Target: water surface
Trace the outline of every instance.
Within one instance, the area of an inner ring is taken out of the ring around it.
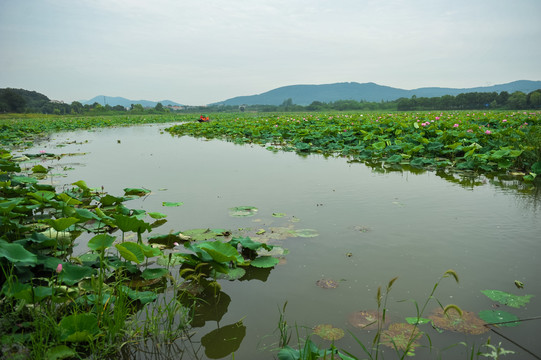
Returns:
[[[276,347],[279,310],[287,300],[286,316],[289,324],[311,327],[320,324],[330,324],[353,332],[368,344],[374,335],[350,326],[347,321],[348,315],[356,311],[376,308],[375,296],[378,286],[385,286],[392,277],[400,276],[393,288],[388,306],[391,314],[399,322],[406,316],[416,316],[413,302],[398,302],[407,298],[423,303],[438,279],[447,269],[454,269],[460,277],[460,284],[446,278],[435,295],[444,305],[453,303],[468,311],[491,309],[494,303],[479,291],[486,289],[496,289],[513,293],[535,295],[529,305],[521,309],[501,308],[523,318],[541,315],[541,289],[539,285],[541,244],[541,213],[537,196],[533,192],[509,190],[481,177],[482,185],[468,188],[442,179],[433,172],[414,173],[373,168],[341,158],[326,158],[315,155],[305,157],[283,152],[273,153],[259,146],[237,145],[223,141],[173,137],[162,131],[165,125],[140,126],[61,133],[28,152],[85,153],[80,155],[63,157],[58,163],[67,170],[55,169],[63,175],[52,179],[59,186],[83,179],[91,187],[102,187],[112,195],[122,195],[125,187],[142,187],[152,190],[150,197],[126,203],[128,207],[167,213],[168,222],[154,233],[201,228],[223,228],[227,229],[285,227],[316,229],[320,236],[309,238],[289,238],[280,243],[289,250],[285,263],[274,268],[265,280],[222,282],[223,300],[228,304],[219,321],[208,321],[197,330],[193,346],[182,358],[208,358],[198,340],[210,331],[243,320],[247,333],[235,355],[236,359],[272,358],[272,354],[264,352]],[[493,344],[501,341],[504,347],[524,354],[519,348],[492,333],[476,336],[447,332],[441,335],[427,327],[435,346],[441,348],[463,341],[480,346],[491,335]],[[524,322],[520,327],[501,329],[502,333],[539,355],[541,346],[536,339],[541,330],[541,320]],[[259,211],[255,217],[237,218],[229,216],[228,209],[240,205],[256,206]],[[335,345],[361,356],[361,348],[347,335]],[[339,280],[339,288],[323,289],[315,285],[320,278]],[[185,205],[175,208],[161,207],[162,201],[182,201]],[[458,346],[446,353],[464,357],[468,349]],[[435,359],[435,353],[418,350],[418,358]],[[514,280],[521,280],[526,286],[523,290],[515,289]],[[283,218],[272,217],[275,212],[288,214]],[[85,251],[85,244],[80,244],[77,251]],[[138,358],[160,358],[141,354]],[[432,310],[438,306],[435,302],[428,307]],[[314,337],[320,344],[331,345]]]

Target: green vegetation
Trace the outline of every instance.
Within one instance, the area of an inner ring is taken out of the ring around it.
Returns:
[[[357,353],[339,349],[334,342],[344,336],[344,331],[329,324],[317,325],[312,329],[306,328],[307,332],[304,337],[300,335],[298,326],[293,327],[286,322],[285,312],[287,301],[279,312],[279,319],[277,329],[279,333],[278,345],[280,349],[277,356],[281,360],[337,359],[348,360],[368,359],[373,360],[385,358],[383,347],[391,348],[399,359],[413,357],[417,348],[423,348],[431,353],[434,358],[441,358],[445,351],[457,345],[469,346],[465,343],[458,343],[443,349],[434,349],[432,338],[446,331],[458,332],[473,335],[478,335],[493,330],[494,326],[519,326],[521,321],[514,315],[501,310],[483,310],[479,312],[479,317],[474,313],[463,310],[455,304],[443,305],[435,296],[436,291],[445,278],[453,278],[458,284],[459,278],[456,272],[452,268],[443,274],[434,285],[426,300],[421,305],[415,300],[409,300],[414,304],[416,314],[412,317],[405,317],[405,322],[393,322],[389,318],[389,293],[398,277],[391,279],[385,288],[378,287],[376,297],[377,309],[355,313],[350,319],[350,323],[366,333],[360,335],[349,332],[359,347]],[[514,352],[503,349],[500,342],[497,347],[490,344],[490,339],[475,352],[475,346],[472,347],[468,358],[473,360],[485,357],[497,358]],[[497,294],[497,302],[502,298],[509,299],[527,298],[529,300],[532,296],[521,297],[495,290],[482,291],[492,298],[491,294]],[[330,346],[321,347],[312,339],[314,335],[331,342]],[[424,317],[431,302],[436,302],[437,306],[428,319]],[[292,346],[293,329],[296,334],[296,344]],[[365,330],[375,330],[374,334]],[[368,342],[361,339],[372,338]],[[422,341],[428,345],[421,345]],[[482,351],[484,347],[488,352]]]
[[[436,170],[442,172],[449,170],[462,170],[484,172],[515,172],[523,175],[525,180],[532,181],[541,171],[541,112],[440,112],[434,113],[424,112],[420,113],[353,113],[281,114],[230,116],[221,116],[218,121],[202,124],[192,122],[171,127],[167,129],[171,134],[224,139],[238,143],[255,143],[272,150],[294,151],[302,155],[314,153],[348,157],[351,161],[384,163],[389,166],[406,166]]]
[[[87,115],[152,114],[161,114],[170,112],[193,113],[253,112],[309,112],[332,111],[419,111],[442,110],[510,110],[537,109],[541,108],[541,88],[527,94],[518,90],[510,94],[506,91],[498,92],[469,92],[456,95],[446,95],[439,97],[421,97],[401,98],[391,101],[372,102],[368,101],[346,99],[329,102],[315,101],[306,106],[295,104],[291,98],[286,99],[279,105],[232,105],[214,104],[206,106],[185,106],[180,109],[165,107],[160,103],[153,107],[144,108],[141,104],[133,104],[128,108],[120,105],[112,106],[107,104],[103,105],[96,102],[90,105],[75,101],[69,104],[58,101],[52,101],[46,96],[37,92],[20,89],[5,88],[0,90],[0,113],[38,113],[60,115]]]
[[[226,230],[213,232],[202,241],[183,234],[160,236],[156,239],[173,237],[176,242],[145,241],[142,235],[165,223],[166,214],[127,208],[126,201],[148,194],[148,189],[125,188],[123,196],[114,196],[90,187],[83,181],[78,181],[58,192],[53,186],[38,183],[36,176],[38,166],[23,171],[9,151],[0,150],[0,310],[4,315],[0,322],[0,347],[5,355],[25,354],[32,359],[53,359],[91,355],[100,358],[117,358],[123,348],[150,339],[158,343],[168,343],[188,334],[192,321],[192,308],[197,302],[196,297],[210,287],[216,298],[220,286],[217,280],[222,275],[231,280],[242,278],[249,267],[271,270],[279,260],[269,255],[259,255],[259,249],[271,251],[273,246],[255,242],[248,237],[234,237]],[[86,243],[90,251],[82,254],[74,254],[75,241]]]
[[[149,211],[128,208],[129,200],[148,195],[149,189],[126,187],[123,195],[115,196],[78,181],[60,191],[37,180],[47,175],[48,169],[38,164],[23,171],[19,163],[29,158],[15,159],[10,151],[1,149],[0,156],[0,310],[5,314],[0,321],[0,347],[4,354],[22,354],[30,358],[56,359],[88,356],[118,358],[119,353],[139,342],[169,343],[181,337],[188,337],[191,329],[205,324],[193,314],[228,300],[218,281],[246,278],[248,272],[268,271],[277,265],[284,250],[256,240],[266,236],[266,229],[260,229],[252,237],[222,229],[189,229],[168,234],[153,234],[154,230],[165,222],[167,215],[153,209]],[[472,112],[383,114],[336,113],[255,115],[251,114],[223,114],[206,123],[198,123],[192,115],[134,115],[81,117],[21,115],[0,118],[0,138],[5,146],[21,147],[56,131],[152,123],[184,122],[168,129],[173,134],[226,139],[240,144],[257,143],[273,151],[280,150],[348,157],[352,161],[382,164],[389,167],[407,166],[444,172],[456,170],[515,173],[532,182],[541,172],[541,112]],[[396,279],[392,279],[384,290],[378,290],[376,311],[364,310],[356,321],[361,329],[374,325],[377,333],[369,345],[354,334],[360,353],[374,359],[381,357],[381,346],[388,346],[402,358],[413,355],[421,339],[429,338],[422,326],[472,333],[487,329],[486,323],[499,323],[504,326],[517,326],[521,321],[514,315],[501,310],[483,310],[477,316],[454,305],[440,306],[441,312],[425,318],[428,304],[443,278],[452,277],[458,282],[456,272],[449,270],[438,280],[426,302],[421,307],[415,302],[416,315],[399,324],[387,324],[388,295]],[[355,355],[338,349],[334,344],[343,332],[329,324],[320,325],[315,334],[334,343],[322,349],[308,336],[304,339],[297,333],[298,346],[290,346],[291,329],[284,320],[285,305],[280,315],[280,359],[305,359],[329,356],[356,360]],[[238,349],[247,328],[239,321],[206,334],[201,341],[214,358],[227,356]],[[483,294],[505,306],[520,307],[531,301],[532,295],[519,296],[496,290],[484,290]],[[275,237],[315,237],[319,233],[312,229],[275,228],[271,231]],[[253,216],[258,209],[252,206],[238,206],[228,210],[231,217]],[[87,242],[88,253],[74,254],[74,246],[81,241]],[[493,358],[507,353],[505,349],[487,344]],[[163,208],[182,206],[182,201],[162,202]],[[236,340],[218,348],[212,345],[233,336]],[[334,284],[326,280],[320,284],[332,291]],[[28,154],[31,159],[50,156],[44,154]],[[279,218],[286,214],[275,212],[271,216]]]

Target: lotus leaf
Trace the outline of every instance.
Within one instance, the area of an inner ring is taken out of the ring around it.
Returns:
[[[498,324],[498,326],[514,327],[519,325],[519,322],[514,322],[520,319],[513,314],[504,311],[498,310],[483,310],[479,312],[480,318],[490,324]]]
[[[273,267],[279,263],[279,259],[269,256],[261,256],[256,258],[250,262],[250,265],[259,268],[269,268]]]
[[[64,317],[59,324],[61,340],[71,342],[82,342],[90,340],[92,336],[99,332],[97,315],[89,313],[83,313],[81,314],[75,314]]]
[[[297,236],[306,238],[315,237],[319,236],[319,233],[316,231],[318,230],[310,229],[300,229],[295,231],[295,235]]]
[[[221,229],[212,229],[206,228],[208,229],[194,229],[183,231],[183,235],[191,238],[191,240],[196,241],[203,241],[213,239],[224,234],[225,231]]]
[[[138,264],[142,262],[145,256],[141,247],[138,243],[126,242],[121,244],[117,244],[116,247],[123,258],[129,261],[132,261]]]
[[[337,288],[338,286],[338,282],[334,280],[330,279],[321,279],[316,281],[316,285],[319,287],[326,289],[330,289]]]
[[[238,206],[229,209],[229,215],[235,217],[250,217],[255,215],[258,210],[256,207],[250,206]]]
[[[236,267],[236,268],[229,269],[228,273],[220,273],[213,271],[212,271],[210,275],[211,277],[215,277],[218,279],[223,279],[232,281],[233,280],[237,280],[241,278],[246,274],[246,270],[240,267]]]
[[[326,340],[330,340],[332,341],[341,339],[344,335],[344,330],[343,330],[339,328],[334,328],[332,325],[328,324],[323,324],[316,326],[314,329],[314,334],[319,335],[322,339]]]
[[[404,351],[407,351],[408,355],[413,355],[416,347],[420,346],[418,341],[422,335],[422,333],[416,326],[405,323],[392,323],[387,330],[383,331],[381,338],[383,345],[396,349]]]
[[[378,310],[366,310],[362,311],[355,312],[350,314],[348,318],[348,322],[353,326],[365,330],[372,330],[378,328],[378,318],[380,322],[383,321],[382,313],[378,312]]]
[[[279,218],[284,217],[287,215],[284,213],[272,213],[272,216],[275,217]]]
[[[129,195],[144,196],[150,193],[151,191],[147,189],[139,188],[126,188],[124,189],[125,195]]]
[[[436,327],[448,330],[460,332],[468,334],[477,335],[487,332],[489,330],[485,325],[486,323],[478,317],[477,317],[475,313],[462,310],[462,317],[458,312],[451,309],[445,313],[442,308],[437,308],[429,318],[431,319]]]
[[[163,219],[167,217],[167,215],[159,212],[149,212],[148,214],[151,218],[159,220],[159,219]]]
[[[13,243],[9,243],[3,240],[0,240],[0,258],[5,258],[11,262],[16,263],[18,262],[23,263],[27,263],[34,264],[38,261],[36,255],[32,253],[25,249],[22,245]]]
[[[68,263],[63,265],[62,274],[61,272],[60,276],[63,282],[68,285],[73,285],[85,278],[87,278],[91,276],[95,273],[95,269],[87,266],[81,266],[75,265]]]
[[[501,304],[509,306],[515,308],[519,308],[527,304],[534,295],[526,295],[520,296],[497,290],[482,290],[481,292],[492,300],[500,303]]]
[[[183,205],[183,202],[162,202],[162,206],[167,207],[177,207]]]
[[[146,280],[158,279],[164,276],[168,273],[168,270],[164,268],[150,268],[146,269],[142,272],[141,277]]]
[[[113,243],[115,239],[116,238],[107,234],[100,234],[93,237],[93,238],[88,241],[88,248],[95,251],[102,251],[110,247]]]
[[[70,358],[75,358],[77,354],[76,351],[70,348],[65,345],[57,345],[47,350],[45,358],[47,359],[54,360]]]

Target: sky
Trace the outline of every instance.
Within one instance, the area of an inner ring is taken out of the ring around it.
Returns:
[[[541,0],[533,0],[263,0],[0,0],[0,88],[19,88],[41,92],[51,99],[68,102],[87,100],[99,95],[124,97],[133,100],[170,100],[189,105],[205,105],[238,96],[259,94],[283,86],[299,84],[327,84],[341,82],[369,82],[405,89],[436,86],[441,87],[464,88],[500,84],[518,80],[541,80]]]

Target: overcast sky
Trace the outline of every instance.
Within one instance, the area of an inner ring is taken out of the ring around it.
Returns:
[[[369,82],[406,89],[434,86],[461,88],[499,84],[517,80],[541,80],[541,0],[377,0],[39,0],[0,0],[0,86],[39,91],[50,98],[69,102],[89,99],[97,95],[120,96],[135,100],[172,100],[183,104],[202,105],[242,95],[259,94],[278,87],[297,84],[323,84],[339,82]]]

